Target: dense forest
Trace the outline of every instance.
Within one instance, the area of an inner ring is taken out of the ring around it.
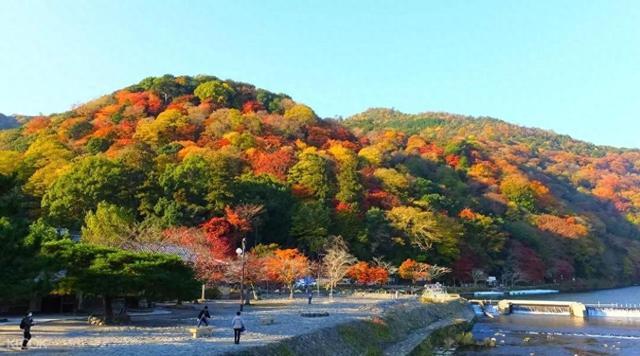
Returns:
[[[603,280],[626,285],[640,281],[640,151],[597,146],[547,131],[521,127],[491,118],[472,118],[443,113],[406,114],[388,109],[371,109],[344,120],[319,118],[312,109],[284,94],[276,94],[244,83],[207,76],[167,76],[153,77],[60,114],[34,117],[15,128],[0,130],[0,218],[2,298],[33,295],[35,289],[69,289],[81,279],[65,278],[61,286],[52,271],[70,270],[55,264],[82,259],[86,268],[105,273],[82,277],[87,281],[107,275],[122,278],[117,286],[126,294],[130,269],[121,267],[138,257],[157,279],[148,285],[157,286],[162,277],[154,268],[170,265],[176,277],[190,274],[176,265],[205,246],[218,260],[231,255],[244,236],[249,247],[263,254],[275,248],[282,259],[320,259],[333,236],[340,236],[356,259],[377,265],[398,266],[408,261],[448,267],[452,271],[444,277],[451,282],[469,282],[482,275],[494,275],[508,284]],[[197,279],[216,281],[215,267],[204,263],[194,268]],[[149,293],[166,293],[148,286]],[[114,290],[115,283],[101,290]]]

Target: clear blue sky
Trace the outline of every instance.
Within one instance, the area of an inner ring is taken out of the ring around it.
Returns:
[[[372,107],[393,107],[405,112],[440,111],[497,117],[511,122],[553,130],[596,143],[640,148],[640,1],[474,1],[276,1],[272,0],[236,1],[55,1],[1,0],[0,5],[0,112],[32,114],[64,111],[71,106],[139,81],[146,76],[166,74],[208,74],[249,82],[266,89],[288,93],[298,101],[311,105],[321,116],[347,116]]]

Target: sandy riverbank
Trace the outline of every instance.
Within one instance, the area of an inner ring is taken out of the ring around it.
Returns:
[[[325,298],[316,298],[313,305],[306,305],[306,299],[296,299],[292,301],[284,299],[272,299],[258,302],[246,307],[243,315],[248,330],[243,336],[241,345],[234,345],[230,321],[237,308],[236,301],[214,301],[207,304],[213,313],[211,323],[214,328],[214,336],[210,338],[192,339],[185,329],[194,326],[196,313],[203,305],[186,305],[179,308],[165,308],[171,312],[152,315],[136,315],[132,317],[132,324],[127,326],[94,327],[89,325],[83,320],[65,320],[51,321],[34,326],[30,354],[119,355],[189,355],[204,352],[208,354],[223,354],[242,350],[275,342],[298,335],[305,334],[324,328],[381,314],[387,306],[396,302],[387,299],[349,297],[337,298],[332,302]],[[10,352],[17,349],[21,340],[21,334],[16,325],[0,325],[0,351]],[[319,318],[306,318],[299,316],[303,312],[327,312],[330,316]],[[264,325],[259,321],[265,317],[275,319],[275,324]]]

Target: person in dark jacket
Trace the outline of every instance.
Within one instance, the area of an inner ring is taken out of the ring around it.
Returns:
[[[32,316],[33,316],[31,312],[30,312],[21,320],[20,327],[23,331],[23,336],[22,349],[25,350],[27,349],[27,345],[31,338],[32,337],[30,332],[31,328],[34,324],[34,322]]]
[[[211,317],[208,310],[208,306],[205,306],[203,310],[201,310],[198,316],[198,325],[196,326],[200,327],[203,322],[207,327],[208,325],[208,319],[211,318]]]

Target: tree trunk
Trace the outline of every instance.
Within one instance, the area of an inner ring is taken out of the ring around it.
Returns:
[[[110,296],[103,296],[104,315],[104,319],[105,323],[109,323],[113,321],[113,316],[112,297]]]
[[[254,300],[259,300],[259,297],[258,297],[256,289],[254,284],[252,282],[251,287]]]
[[[289,286],[290,292],[289,299],[293,299],[294,294],[293,285],[294,284],[290,284]]]
[[[334,287],[332,283],[330,286],[330,291],[329,293],[330,299],[333,299],[333,293]]]
[[[77,304],[76,308],[78,311],[82,311],[84,308],[84,298],[83,293],[82,291],[78,291],[77,294]]]

